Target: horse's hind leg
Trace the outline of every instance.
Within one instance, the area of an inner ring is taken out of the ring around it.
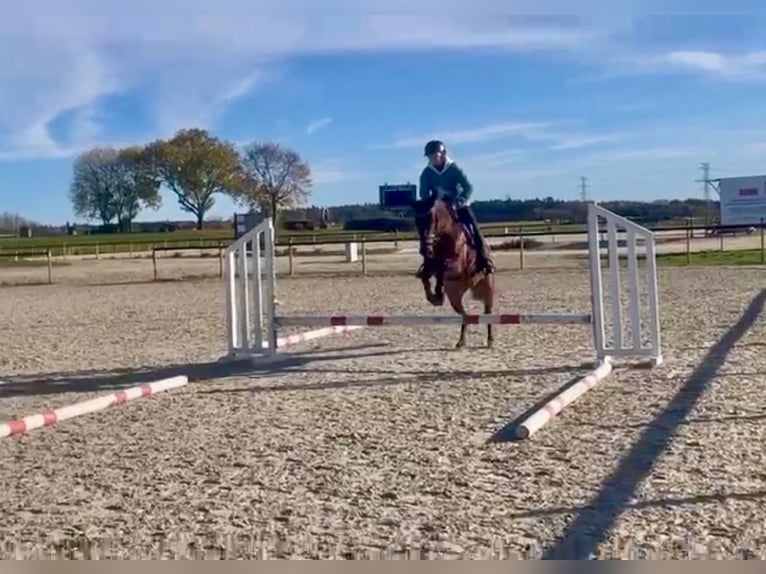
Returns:
[[[484,304],[484,313],[487,315],[492,314],[493,310],[494,296],[494,276],[490,274],[486,274],[480,284],[480,294]],[[487,347],[492,348],[494,343],[493,330],[493,325],[490,323],[487,324]]]

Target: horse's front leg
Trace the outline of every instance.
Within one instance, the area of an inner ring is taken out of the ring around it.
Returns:
[[[425,274],[421,279],[423,287],[426,300],[432,304],[434,304],[434,295],[432,292],[431,287],[430,276]]]
[[[444,301],[443,282],[443,278],[439,268],[437,268],[435,274],[434,271],[435,264],[431,259],[427,259],[424,265],[421,279],[427,301],[435,306],[442,306]],[[436,284],[435,289],[432,293],[430,278],[436,274]]]
[[[424,263],[421,279],[426,300],[430,303],[435,306],[442,304],[443,296],[438,290],[439,288],[439,281],[437,278],[437,293],[432,292],[431,285],[431,278],[433,275],[432,261],[428,260]]]
[[[486,343],[488,348],[492,348],[494,343],[493,329],[493,325],[489,322],[487,325],[487,336]],[[492,312],[491,308],[490,308],[485,307],[485,314],[490,315]]]
[[[447,289],[447,295],[451,306],[455,312],[464,319],[467,313],[463,303],[463,297],[466,290],[459,282],[451,281]],[[457,349],[463,348],[466,343],[467,324],[463,321],[460,326],[460,335],[455,347]]]
[[[442,306],[444,302],[444,277],[443,265],[437,270],[436,277],[436,282],[434,296],[434,305]]]

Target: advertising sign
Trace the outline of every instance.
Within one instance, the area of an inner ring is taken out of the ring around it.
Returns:
[[[721,225],[725,226],[732,225],[759,225],[762,217],[766,222],[766,174],[758,176],[749,176],[725,178],[719,179],[720,208]]]
[[[394,185],[384,184],[379,187],[379,201],[381,206],[385,208],[408,208],[417,196],[417,186],[413,184],[400,184]]]

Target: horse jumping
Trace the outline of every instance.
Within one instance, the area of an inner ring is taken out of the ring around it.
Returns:
[[[469,290],[474,300],[481,301],[484,305],[484,314],[491,314],[493,310],[495,286],[494,275],[483,270],[477,270],[478,261],[476,248],[469,239],[473,235],[468,233],[451,205],[440,199],[415,202],[416,223],[422,239],[422,249],[425,261],[420,275],[427,300],[434,306],[443,305],[445,291],[452,308],[458,315],[467,316],[463,301],[464,296]],[[462,323],[457,348],[465,346],[466,324]],[[494,339],[492,325],[487,323],[487,347],[492,347]],[[436,276],[435,290],[431,290],[431,279]],[[484,243],[484,253],[489,253],[488,246]]]

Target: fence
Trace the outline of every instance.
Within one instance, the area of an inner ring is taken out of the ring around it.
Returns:
[[[153,277],[153,281],[161,280],[158,265],[158,260],[164,258],[157,255],[163,253],[180,253],[186,251],[193,251],[200,252],[199,258],[209,258],[216,257],[218,265],[218,278],[222,279],[224,275],[224,253],[225,247],[222,243],[215,247],[207,247],[203,248],[195,247],[179,247],[167,246],[153,247],[151,254]],[[203,252],[213,250],[218,253],[216,255],[203,255]]]
[[[116,282],[111,276],[119,272],[119,283],[191,279],[222,278],[224,274],[224,250],[231,242],[208,241],[154,242],[114,258],[104,256],[94,244],[90,256],[67,256],[52,250],[0,250],[0,285],[14,284],[83,282],[82,278],[72,278],[80,260],[88,262],[93,271],[87,282],[94,284]],[[398,234],[358,234],[340,238],[324,238],[320,235],[287,238],[276,243],[277,273],[290,276],[413,274],[420,262],[417,240]],[[657,256],[659,264],[686,265],[720,263],[766,265],[766,224],[729,228],[692,226],[690,221],[687,226],[678,226],[657,231]],[[563,230],[552,233],[508,226],[494,233],[486,234],[499,270],[582,268],[587,267],[587,241],[585,231]],[[148,262],[130,266],[125,260]],[[45,269],[47,277],[40,272]]]
[[[28,270],[33,269],[31,273],[25,274],[17,273],[13,275],[22,275],[28,279],[21,283],[28,284],[42,283],[53,284],[53,257],[50,250],[44,250],[42,251],[34,251],[22,253],[16,252],[0,252],[0,260],[5,260],[6,264],[3,267]],[[10,280],[6,273],[0,273],[0,284],[14,284],[14,280]],[[39,268],[44,267],[47,273],[46,280],[41,280],[39,276]]]

